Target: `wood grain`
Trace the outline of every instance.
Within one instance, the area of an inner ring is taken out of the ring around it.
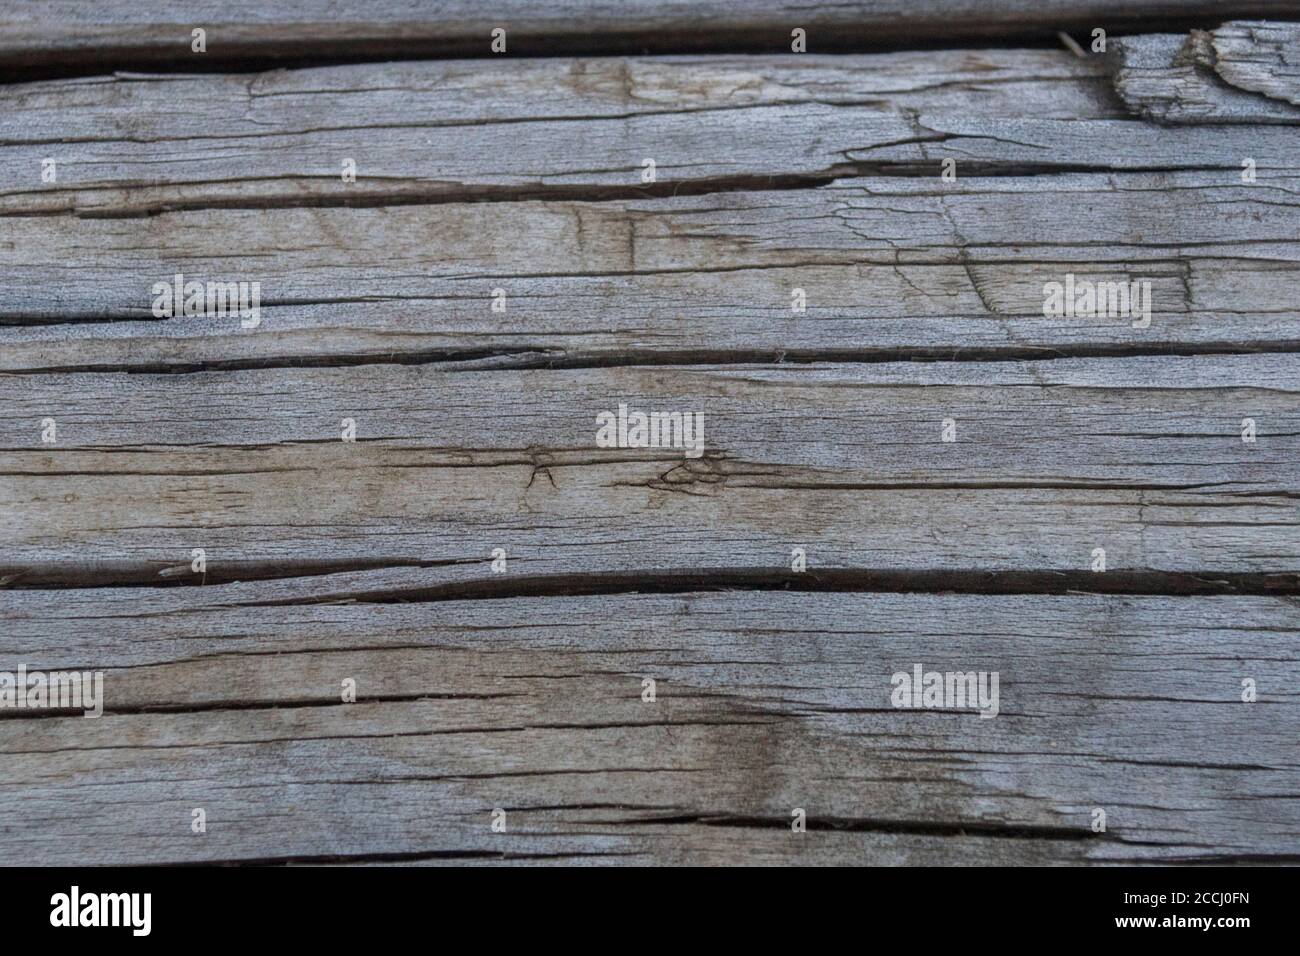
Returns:
[[[520,69],[504,61],[362,65],[248,75],[99,77],[12,86],[0,122],[0,215],[71,212],[81,216],[141,215],[176,209],[318,205],[382,205],[482,199],[618,198],[798,184],[823,185],[840,176],[912,173],[938,183],[944,160],[956,161],[958,177],[1029,172],[1222,170],[1222,182],[1234,181],[1246,154],[1269,174],[1289,175],[1295,135],[1287,129],[1162,130],[1134,120],[1113,99],[1101,57],[1084,62],[1065,52],[1027,50],[970,56],[963,53],[737,60],[549,60]],[[42,161],[57,163],[57,182],[42,179]],[[343,160],[355,162],[356,182],[344,181]],[[654,184],[643,181],[645,159],[655,161]]]
[[[9,4],[1,13],[0,193],[0,668],[105,671],[104,716],[0,708],[0,851],[29,863],[924,864],[1299,863],[1300,402],[1295,24],[1219,18],[1293,14],[1289,3],[868,0],[814,9],[783,3],[426,2],[168,4]],[[891,675],[914,667],[1000,674],[999,715],[893,707]],[[153,315],[153,284],[174,277],[260,283],[260,318]],[[600,447],[596,416],[619,408],[703,414],[703,449]],[[1046,283],[1078,280],[1150,283],[1151,316],[1048,317]],[[1094,25],[1112,34],[1106,57],[1052,48],[1060,30],[1086,42]],[[809,29],[809,55],[783,54],[795,25]],[[508,56],[486,50],[497,23],[509,27]],[[189,53],[191,27],[208,29],[209,54]],[[193,808],[206,809],[208,833],[190,831]]]
[[[1018,37],[1051,38],[1066,28],[1087,32],[1099,26],[1114,32],[1167,18],[1200,19],[1294,14],[1291,0],[1127,0],[1120,4],[1098,0],[860,0],[817,7],[780,0],[565,0],[540,4],[527,0],[496,0],[488,7],[474,0],[377,0],[361,5],[333,0],[301,0],[291,5],[269,6],[256,0],[191,1],[182,9],[161,0],[106,0],[90,5],[72,1],[11,4],[0,23],[0,65],[60,64],[84,69],[117,62],[191,64],[201,55],[207,63],[331,56],[489,56],[492,28],[507,28],[507,54],[542,55],[568,52],[667,53],[685,51],[790,50],[792,28],[807,29],[809,51],[855,46]],[[207,53],[194,54],[190,31],[197,26],[208,30]]]
[[[1213,124],[1296,125],[1300,120],[1300,24],[1234,21],[1213,31],[1194,31],[1190,34],[1123,37],[1116,43],[1115,88],[1127,106],[1135,112],[1164,124]]]
[[[1212,34],[1215,70],[1228,84],[1300,107],[1300,23],[1233,22],[1216,29]]]
[[[349,209],[191,211],[138,220],[84,220],[36,216],[8,220],[0,251],[6,292],[0,307],[0,368],[9,371],[221,368],[313,362],[480,360],[554,364],[939,356],[970,352],[1025,358],[1041,354],[1110,354],[1157,350],[1230,351],[1293,348],[1298,318],[1294,297],[1300,230],[1295,179],[1276,170],[1245,186],[1236,171],[1202,172],[966,178],[947,184],[909,177],[841,180],[825,188],[741,192],[643,200],[511,202]],[[179,273],[196,280],[260,282],[261,325],[245,330],[236,317],[152,318],[152,286]],[[1044,317],[1044,284],[1063,281],[1068,272],[1091,281],[1149,281],[1153,321],[1144,329],[1121,317]],[[806,312],[793,309],[794,289],[805,290]],[[505,293],[505,313],[492,310],[495,289]],[[57,284],[50,281],[50,262],[62,263]]]
[[[29,375],[0,377],[4,572],[35,580],[89,577],[102,583],[154,574],[205,547],[211,567],[273,564],[450,562],[444,573],[482,575],[493,547],[505,547],[527,574],[587,574],[788,567],[792,546],[805,546],[821,568],[1085,571],[1101,546],[1114,570],[1260,574],[1299,571],[1296,368],[1290,355],[1050,361],[448,372],[429,366],[275,369],[191,375]],[[693,460],[680,449],[601,449],[596,446],[597,413],[633,409],[703,413],[706,454]],[[58,446],[40,443],[41,421],[50,416],[60,423]],[[1261,435],[1253,445],[1240,440],[1243,417],[1254,418]],[[356,420],[358,443],[339,441],[344,418]],[[941,441],[945,418],[959,429],[955,443]]]
[[[8,851],[42,863],[277,860],[402,860],[729,863],[932,863],[957,859],[1009,863],[1294,860],[1300,824],[1290,793],[1300,781],[1294,744],[1300,663],[1285,639],[1298,621],[1293,599],[883,594],[699,593],[416,603],[277,603],[391,585],[389,571],[371,574],[211,587],[2,593],[5,630],[34,665],[105,669],[105,717],[0,720],[0,751],[20,787],[0,787]],[[889,677],[919,662],[928,668],[1000,671],[1000,715],[894,709]],[[1259,675],[1259,701],[1241,703],[1241,680]],[[189,832],[193,807],[207,809],[208,833]],[[339,703],[343,678],[357,680],[357,704]],[[808,833],[789,831],[794,807],[807,810]],[[1093,807],[1107,810],[1107,832],[1091,832]],[[505,808],[507,832],[492,833],[490,813]],[[656,702],[640,700],[645,676],[656,679]]]

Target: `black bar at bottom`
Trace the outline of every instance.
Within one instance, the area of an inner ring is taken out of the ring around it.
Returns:
[[[1282,912],[1294,893],[1294,871],[1283,868],[910,869],[764,870],[549,870],[472,867],[291,867],[205,868],[0,868],[0,910],[10,946],[32,936],[143,942],[235,942],[358,945],[411,933],[428,945],[462,946],[474,938],[499,944],[512,938],[551,945],[555,935],[653,947],[683,943],[687,927],[762,940],[773,929],[826,931],[830,919],[859,939],[912,939],[920,942],[933,930],[949,945],[991,945],[990,931],[1049,928],[1062,939],[1193,939],[1230,946],[1261,929],[1276,935],[1291,921]]]

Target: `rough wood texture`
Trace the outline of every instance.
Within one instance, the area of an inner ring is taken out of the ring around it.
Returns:
[[[1242,22],[1226,24],[1213,32],[1195,31],[1188,35],[1166,35],[1123,38],[1117,44],[1115,86],[1126,105],[1135,112],[1162,123],[1171,124],[1300,124],[1300,24]]]
[[[1101,59],[1081,60],[1064,51],[1017,51],[906,53],[864,57],[667,58],[395,63],[214,76],[124,74],[17,86],[0,95],[0,215],[74,211],[79,215],[136,215],[167,209],[239,205],[372,205],[482,198],[590,198],[610,194],[667,193],[799,181],[824,182],[838,174],[919,167],[937,176],[942,159],[954,156],[970,171],[1038,166],[1111,169],[1180,167],[1177,137],[1155,141],[1141,124],[1111,122],[1128,118],[1112,96]],[[1099,160],[1091,149],[1095,137],[1120,136],[1116,151]],[[58,162],[58,182],[43,182],[39,172],[46,157]],[[655,159],[656,185],[643,187],[643,160]],[[343,159],[356,163],[356,182],[343,181]],[[1222,162],[1235,167],[1231,142],[1223,142]],[[970,129],[971,113],[981,115],[981,128]]]
[[[372,604],[365,591],[392,586],[388,571],[310,580],[188,588],[9,593],[3,596],[9,639],[43,667],[102,667],[111,704],[103,717],[0,721],[0,753],[22,788],[0,788],[7,851],[51,863],[172,861],[450,859],[720,863],[1038,863],[1295,860],[1300,814],[1290,796],[1300,782],[1295,740],[1300,662],[1291,643],[1297,616],[1292,599],[893,594],[701,593]],[[914,665],[1000,672],[1000,715],[901,710],[890,706],[890,676]],[[809,832],[795,836],[788,827],[795,806],[807,810]],[[1260,701],[1241,703],[1241,680],[1258,676]],[[208,834],[189,832],[193,807],[207,810]],[[357,680],[358,703],[338,702],[346,677]],[[507,832],[491,832],[491,811],[506,809]],[[1107,832],[1092,832],[1093,807],[1107,810]],[[656,680],[656,701],[640,699],[646,676]]]
[[[460,358],[563,363],[821,357],[832,359],[993,352],[1009,357],[1089,351],[1290,349],[1297,340],[1296,286],[1300,230],[1295,178],[1275,168],[1244,186],[1237,170],[1218,172],[1084,174],[1012,177],[845,179],[821,188],[598,202],[543,201],[385,207],[380,209],[200,210],[136,220],[72,220],[51,215],[8,219],[0,256],[7,283],[0,319],[27,327],[0,326],[0,367],[6,371],[223,367],[315,361],[425,361]],[[243,330],[237,317],[153,319],[151,287],[180,271],[193,280],[260,280],[263,314],[258,328]],[[1150,281],[1152,321],[1145,329],[1122,317],[1044,317],[1044,285],[1071,273],[1095,281]],[[792,311],[793,289],[806,291],[807,312]],[[506,293],[506,312],[492,311],[494,288]],[[57,286],[49,284],[48,262],[64,263]]]
[[[0,65],[45,79],[0,85],[0,668],[105,670],[104,717],[0,709],[0,851],[31,862],[930,863],[1299,862],[1300,337],[1295,25],[1203,22],[1205,15],[1263,15],[1289,4],[870,2],[800,10],[784,4],[297,3],[172,6],[109,2],[4,7]],[[1157,20],[1155,33],[1117,38],[1111,56],[976,47],[817,57],[821,45],[1040,36]],[[890,676],[913,667],[1000,674],[1000,714],[894,708]],[[703,414],[702,451],[597,447],[597,415],[619,408]],[[191,280],[260,282],[261,317],[154,317],[152,286],[179,273]],[[1151,316],[1044,317],[1046,286],[1067,279],[1150,283]],[[724,50],[718,55],[514,59],[487,55],[487,31],[501,19],[514,53]],[[209,20],[209,61],[236,73],[189,73],[189,29]],[[810,54],[774,56],[793,26],[810,27]],[[259,72],[274,59],[307,59],[303,69]],[[207,810],[208,833],[190,832],[193,808]],[[808,811],[808,833],[789,829],[796,806]],[[333,64],[404,54],[411,62]]]
[[[1226,82],[1243,89],[1253,91],[1269,98],[1300,106],[1300,23],[1237,22],[1228,24],[1212,32],[1215,70]]]
[[[0,120],[0,215],[72,212],[84,216],[140,215],[164,210],[237,206],[368,205],[472,199],[595,198],[824,184],[838,176],[913,173],[937,182],[943,160],[955,160],[959,177],[1025,172],[1222,170],[1218,182],[1234,182],[1246,152],[1269,174],[1289,174],[1295,133],[1288,129],[1160,130],[1124,114],[1111,97],[1101,58],[1082,62],[1067,52],[1002,51],[974,57],[962,52],[861,57],[709,59],[543,61],[520,69],[510,62],[364,65],[232,76],[113,76],[12,87]],[[42,181],[44,159],[58,163],[58,181]],[[655,184],[643,183],[643,163],[655,160]],[[356,182],[342,178],[344,159],[356,164]],[[490,90],[501,98],[482,106]]]
[[[525,0],[374,0],[361,4],[327,0],[300,0],[291,4],[267,4],[259,0],[202,0],[181,5],[155,0],[101,0],[95,3],[41,0],[6,4],[0,26],[0,65],[68,64],[82,68],[104,63],[137,62],[195,63],[190,31],[197,26],[209,30],[204,62],[331,56],[488,56],[493,28],[507,28],[507,54],[536,55],[560,52],[723,51],[747,48],[788,51],[793,27],[808,30],[810,51],[854,45],[1001,37],[1054,37],[1059,30],[1101,27],[1115,31],[1164,18],[1192,19],[1295,14],[1293,0],[1041,0],[862,0],[814,6],[789,0],[556,0],[544,3]]]
[[[0,379],[3,431],[4,572],[38,579],[112,575],[100,562],[120,561],[119,572],[135,579],[184,560],[193,546],[208,549],[210,567],[275,564],[452,562],[448,575],[482,571],[493,547],[505,547],[524,574],[587,574],[788,567],[791,547],[805,546],[821,568],[1086,571],[1094,548],[1105,547],[1111,569],[1203,573],[1300,571],[1297,367],[1291,356],[1259,356],[728,368],[642,368],[447,373],[436,368],[391,366],[174,375],[27,375]],[[679,450],[597,449],[596,415],[621,403],[646,411],[676,409],[704,413],[706,455],[690,460]],[[39,423],[48,416],[61,423],[61,447],[41,446]],[[337,441],[344,418],[356,420],[358,444]],[[1258,422],[1257,443],[1240,441],[1242,418]],[[941,441],[942,421],[956,421],[958,442]]]

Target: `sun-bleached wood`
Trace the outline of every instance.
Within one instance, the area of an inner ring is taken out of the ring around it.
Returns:
[[[1085,571],[1103,547],[1111,570],[1278,573],[1300,571],[1297,366],[1288,354],[1007,362],[632,368],[446,372],[430,366],[371,365],[334,369],[273,369],[187,375],[25,375],[1,377],[0,529],[5,573],[29,579],[146,580],[204,547],[210,568],[238,578],[241,566],[446,562],[447,581],[483,575],[491,550],[503,546],[529,575],[788,568],[792,547],[806,546],[820,568]],[[597,413],[631,409],[703,413],[705,455],[692,460],[680,449],[597,448]],[[58,421],[57,446],[39,440],[45,418]],[[343,420],[356,421],[356,443],[340,441]],[[1243,419],[1256,421],[1257,441],[1242,442]],[[949,418],[957,441],[941,440]]]
[[[1282,4],[1107,3],[867,0],[817,11],[771,2],[504,4],[512,53],[638,53],[583,59],[492,59],[481,4],[228,4],[179,7],[108,0],[93,7],[51,2],[0,25],[0,63],[26,82],[0,85],[0,667],[104,670],[104,717],[0,710],[0,851],[36,863],[348,862],[573,863],[1298,863],[1297,734],[1300,448],[1293,27],[1233,22],[1211,32],[1146,19],[1264,14]],[[914,667],[1000,674],[1000,715],[893,708],[890,677]],[[597,414],[619,407],[704,414],[705,450],[597,448]],[[262,319],[151,316],[152,285],[181,272],[190,280],[259,281]],[[1045,284],[1077,279],[1151,282],[1152,319],[1043,317]],[[1038,38],[1108,28],[1115,58],[1046,50],[953,49],[826,57],[815,51],[984,34]],[[188,48],[192,16],[208,23],[209,64],[243,72],[283,59],[416,57],[415,61],[203,75]],[[809,28],[810,55],[751,56],[788,45],[792,15]],[[1138,21],[1160,32],[1120,42],[1114,34]],[[718,45],[721,56],[643,56]],[[807,810],[808,833],[790,832],[793,809]],[[208,833],[190,831],[193,808],[206,809]]]
[[[1128,108],[1138,114],[1166,124],[1209,124],[1300,125],[1300,24],[1265,22],[1232,22],[1211,31],[1194,31],[1186,35],[1154,35],[1118,38],[1114,58],[1116,90]]]
[[[907,171],[938,184],[943,161],[956,161],[958,176],[1025,171],[1163,171],[1216,168],[1235,174],[1245,152],[1266,170],[1290,171],[1294,134],[1286,129],[1163,130],[1135,120],[1114,98],[1103,56],[1080,60],[1065,51],[1015,50],[841,57],[801,57],[545,60],[536,62],[464,61],[356,65],[249,75],[121,75],[19,84],[0,94],[0,216],[72,212],[82,216],[142,215],[163,210],[230,206],[369,205],[490,198],[605,198],[647,190],[670,194]],[[57,162],[57,182],[42,179],[43,160]],[[643,179],[647,158],[655,162],[653,185]],[[343,177],[347,160],[355,164],[355,183]]]
[[[18,788],[0,788],[5,851],[37,863],[115,863],[317,859],[710,863],[1040,863],[1293,861],[1300,823],[1291,793],[1300,782],[1294,741],[1300,661],[1286,639],[1297,623],[1290,599],[913,594],[695,593],[370,604],[367,591],[393,587],[394,571],[290,581],[184,588],[0,592],[0,621],[32,666],[105,670],[105,716],[0,720],[0,751]],[[917,663],[930,670],[998,671],[1000,715],[893,708],[890,677]],[[189,831],[193,807],[207,811],[207,834]],[[808,813],[807,834],[789,830],[796,806]],[[1240,700],[1245,677],[1258,680],[1258,702]],[[357,703],[340,703],[343,679],[356,681]],[[506,833],[491,832],[491,811],[506,809]],[[1094,807],[1106,810],[1106,832],[1092,832]],[[655,702],[642,701],[644,678],[655,679]]]
[[[1,370],[138,369],[338,361],[488,360],[523,364],[778,358],[782,356],[844,358],[879,352],[1001,351],[1019,357],[1093,348],[1137,351],[1189,347],[1203,351],[1293,347],[1300,316],[1292,294],[1300,258],[1300,216],[1294,176],[1261,168],[1257,184],[1243,185],[1237,171],[1150,174],[960,178],[955,184],[901,177],[842,180],[828,187],[605,202],[515,202],[353,209],[208,210],[166,214],[143,220],[9,219],[0,246],[5,292],[0,324]],[[152,287],[179,272],[190,280],[260,282],[262,315],[258,327],[244,330],[238,317],[184,317],[154,321]],[[1045,283],[1064,281],[1067,272],[1091,281],[1150,282],[1152,325],[1137,329],[1127,317],[1043,317]],[[796,288],[806,295],[806,312],[794,311]],[[57,284],[49,282],[49,262],[62,263]],[[504,294],[504,313],[492,309],[497,288]]]
[[[506,29],[506,53],[532,56],[566,51],[667,53],[692,50],[733,51],[739,48],[789,51],[792,29],[805,28],[809,51],[859,46],[913,44],[919,41],[1013,37],[1054,38],[1060,30],[1079,30],[1085,42],[1097,26],[1114,33],[1164,17],[1195,19],[1295,14],[1292,0],[1020,0],[867,0],[816,6],[784,0],[498,0],[487,6],[477,0],[375,0],[362,4],[306,0],[280,6],[255,0],[200,0],[182,5],[155,0],[100,0],[92,5],[68,0],[10,5],[0,22],[0,66],[61,65],[90,70],[103,63],[172,63],[289,60],[317,57],[369,57],[492,56],[492,30]],[[193,53],[192,30],[206,28],[206,53]]]

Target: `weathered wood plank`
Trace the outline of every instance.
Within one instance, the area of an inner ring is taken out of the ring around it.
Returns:
[[[282,136],[357,126],[381,134],[386,128],[415,127],[428,131],[494,123],[561,122],[790,105],[836,105],[880,112],[968,110],[996,117],[1018,116],[1029,110],[1044,118],[1123,119],[1128,111],[1109,94],[1109,72],[1102,57],[1079,58],[1061,50],[966,49],[898,52],[859,56],[704,56],[556,58],[512,60],[402,61],[232,74],[128,74],[15,84],[0,88],[0,100],[6,107],[0,126],[6,145],[44,141],[54,134],[106,144],[126,140],[157,145],[221,132],[232,138]]]
[[[0,93],[0,213],[117,216],[216,206],[373,205],[479,198],[594,198],[647,191],[671,194],[886,171],[914,172],[938,183],[942,160],[956,160],[959,175],[1024,171],[1221,169],[1235,175],[1247,153],[1267,171],[1289,171],[1294,135],[1286,129],[1162,130],[1131,119],[1109,96],[1102,58],[1084,62],[1063,51],[977,53],[932,54],[923,68],[914,54],[843,58],[675,59],[542,61],[520,71],[509,61],[361,65],[252,75],[110,77],[18,85]],[[921,87],[897,79],[895,70],[929,79]],[[642,179],[647,157],[656,163],[653,187]],[[355,182],[343,178],[344,159],[355,162]],[[50,159],[56,162],[57,182],[42,176]]]
[[[44,863],[540,854],[618,862],[952,862],[1051,863],[1295,858],[1300,845],[1295,739],[1300,661],[1285,639],[1299,623],[1293,599],[733,592],[381,604],[335,603],[335,595],[391,585],[390,571],[298,581],[183,588],[0,593],[8,651],[32,667],[104,669],[105,716],[0,720],[0,750],[10,771],[0,793],[5,853]],[[917,663],[928,669],[999,672],[999,715],[892,708],[890,676]],[[807,809],[810,832],[796,837],[787,826],[794,806]],[[193,807],[207,810],[207,835],[189,832]],[[347,676],[357,681],[358,703],[338,703]],[[489,829],[494,807],[507,809],[507,833]],[[1258,702],[1240,702],[1245,677],[1257,680]],[[1093,807],[1107,810],[1107,832],[1091,832]],[[640,700],[646,676],[656,679],[656,702]],[[282,605],[311,594],[331,603]]]
[[[328,0],[309,0],[280,8],[252,0],[189,2],[182,9],[160,0],[103,0],[92,5],[65,1],[8,5],[0,22],[0,65],[142,62],[192,63],[201,55],[206,61],[300,58],[304,56],[378,56],[490,55],[491,30],[507,28],[507,53],[532,55],[567,51],[658,52],[735,49],[739,46],[788,50],[793,27],[807,29],[809,50],[871,44],[999,37],[1054,37],[1058,30],[1103,27],[1113,31],[1161,17],[1216,18],[1294,14],[1292,0],[1128,0],[1121,4],[1097,0],[865,0],[814,7],[785,0],[676,0],[567,0],[542,4],[527,0],[497,0],[488,7],[474,0],[384,0],[359,5]],[[192,52],[191,29],[207,28],[207,53]]]
[[[306,2],[287,13],[240,0],[185,9],[107,2],[0,11],[0,68],[58,75],[129,62],[133,73],[0,87],[0,667],[104,669],[103,718],[0,710],[0,850],[41,864],[284,861],[1087,863],[1300,861],[1295,630],[1300,627],[1300,393],[1295,26],[1262,22],[1124,40],[1114,64],[1053,50],[549,60],[488,57],[489,18],[510,29],[510,52],[782,49],[801,25],[814,51],[979,34],[1028,37],[1210,13],[1204,0],[1124,4],[869,0],[812,11],[781,2],[495,4]],[[893,708],[890,677],[913,666],[1000,674],[999,716]],[[253,329],[231,316],[154,320],[152,285],[181,272],[189,279],[260,282],[262,315]],[[597,414],[619,408],[704,415],[703,451],[597,448]],[[1044,317],[1045,283],[1077,279],[1151,282],[1151,319]],[[142,75],[141,67],[409,55],[476,55],[479,60],[351,65],[243,75]],[[1294,5],[1264,1],[1213,14],[1263,14]],[[208,29],[209,54],[189,54],[191,27]],[[808,809],[810,832],[790,833],[792,808]],[[209,833],[190,832],[192,808],[207,809]],[[358,681],[359,703],[338,702],[347,677]],[[508,809],[507,833],[491,832],[492,808]]]
[[[789,567],[791,547],[803,545],[821,568],[1086,571],[1094,548],[1104,547],[1112,570],[1266,574],[1300,569],[1297,510],[1300,367],[1289,354],[1082,360],[735,367],[623,368],[448,373],[429,366],[279,369],[185,375],[25,375],[0,377],[0,530],[3,573],[45,578],[146,579],[206,548],[211,569],[238,578],[247,567],[451,563],[441,569],[447,581],[483,578],[491,549],[503,546],[528,574],[590,574]],[[597,448],[597,415],[624,403],[634,410],[703,413],[705,456],[687,459],[682,449]],[[46,418],[58,422],[58,444],[40,442]],[[339,441],[344,418],[356,420],[357,443]],[[1242,442],[1242,421],[1255,420],[1259,440]],[[954,420],[957,442],[942,442],[942,422]]]
[[[227,204],[377,203],[472,196],[641,187],[643,158],[655,158],[659,183],[677,189],[724,180],[829,175],[854,169],[845,151],[883,147],[857,163],[896,164],[923,161],[914,144],[928,140],[939,145],[931,164],[936,176],[945,136],[969,137],[928,126],[930,115],[988,118],[982,144],[962,144],[961,158],[979,162],[1026,161],[1024,150],[995,139],[1000,116],[1068,120],[1118,118],[1101,59],[1083,61],[1059,51],[950,52],[859,57],[792,57],[557,60],[378,64],[248,75],[188,76],[123,76],[20,85],[0,90],[1,213],[75,212],[109,214]],[[42,180],[42,160],[58,163],[58,183]],[[1139,164],[1144,150],[1121,145],[1114,153]],[[342,159],[356,162],[356,183],[342,181]],[[1080,156],[1062,155],[1057,162],[1078,165]]]
[[[1214,69],[1225,81],[1231,85],[1300,107],[1300,24],[1271,22],[1233,22],[1213,30]]]
[[[138,220],[70,221],[60,217],[8,219],[0,246],[0,322],[60,324],[0,328],[0,370],[160,368],[234,364],[495,357],[519,363],[793,357],[849,357],[889,351],[1002,351],[1026,357],[1035,349],[1284,348],[1296,343],[1300,215],[1294,178],[1274,172],[1246,186],[1234,172],[1129,174],[1122,184],[1105,175],[963,178],[948,184],[904,178],[841,181],[830,187],[642,200],[452,204],[418,208],[194,211]],[[237,317],[183,317],[154,322],[152,287],[179,272],[194,280],[261,282],[261,324],[245,330]],[[1149,281],[1152,322],[1145,329],[1122,317],[1044,317],[1045,283],[1064,281],[1067,272],[1092,281]],[[795,288],[806,292],[807,312],[793,311]],[[505,313],[493,309],[493,289],[505,293]]]
[[[1116,43],[1115,88],[1124,102],[1133,112],[1165,124],[1249,124],[1256,126],[1300,124],[1300,27],[1292,23],[1234,22],[1210,32],[1196,30],[1187,35],[1152,35],[1120,38]]]

